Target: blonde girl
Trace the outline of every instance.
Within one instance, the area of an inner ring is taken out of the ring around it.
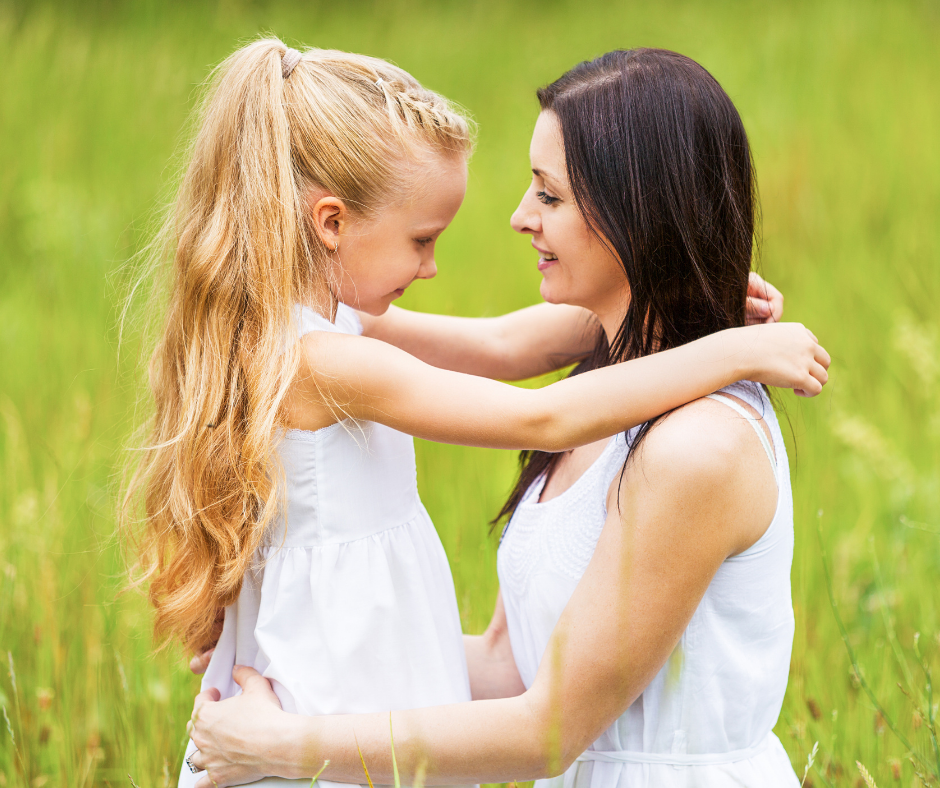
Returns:
[[[365,712],[470,701],[470,690],[454,590],[445,554],[417,494],[412,436],[467,445],[560,452],[613,435],[743,377],[816,394],[825,381],[828,358],[809,332],[794,323],[731,329],[670,351],[567,379],[541,390],[526,390],[434,365],[508,377],[530,376],[587,350],[575,327],[585,318],[578,308],[525,310],[481,332],[465,321],[437,319],[434,325],[451,354],[430,343],[412,342],[425,361],[363,333],[357,309],[378,334],[415,331],[402,312],[388,325],[380,317],[413,281],[435,275],[434,244],[463,201],[471,136],[467,120],[440,96],[424,89],[409,74],[378,59],[325,50],[295,51],[270,38],[243,47],[220,66],[207,96],[174,216],[165,233],[173,280],[163,331],[149,366],[155,410],[149,447],[129,492],[128,505],[142,497],[146,523],[139,540],[141,579],[148,582],[159,635],[177,638],[196,651],[213,641],[216,611],[225,608],[223,628],[202,686],[225,698],[238,693],[231,674],[234,664],[251,666],[269,679],[285,711],[308,715]],[[193,785],[195,747],[190,743],[180,785]],[[585,235],[593,255],[611,254]]]

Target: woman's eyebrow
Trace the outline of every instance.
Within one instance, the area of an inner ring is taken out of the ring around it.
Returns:
[[[557,185],[560,184],[560,180],[550,173],[544,171],[537,168],[532,168],[532,173],[537,176],[545,180],[551,181]]]

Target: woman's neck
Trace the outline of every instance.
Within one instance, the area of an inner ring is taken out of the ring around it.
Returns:
[[[622,295],[610,303],[589,310],[595,314],[602,326],[608,341],[608,346],[611,346],[624,320],[630,302],[629,295]]]
[[[624,321],[630,304],[630,297],[628,293],[618,298],[616,302],[612,302],[603,308],[591,309],[601,324],[607,339],[608,347],[612,347],[614,340]],[[659,348],[659,341],[654,339],[652,352],[656,352]]]

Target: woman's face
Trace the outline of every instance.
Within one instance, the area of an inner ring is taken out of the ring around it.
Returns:
[[[554,112],[543,111],[537,120],[530,145],[532,181],[511,219],[513,230],[532,236],[532,245],[539,253],[538,267],[543,276],[540,292],[545,301],[581,306],[595,313],[606,325],[605,316],[618,325],[629,303],[629,290],[624,272],[617,258],[592,232],[577,206],[568,183],[564,149],[560,124]]]

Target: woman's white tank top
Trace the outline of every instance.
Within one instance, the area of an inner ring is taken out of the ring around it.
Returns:
[[[793,788],[799,784],[786,753],[773,733],[786,690],[794,627],[790,583],[793,548],[793,507],[786,451],[774,410],[760,386],[742,383],[723,390],[753,406],[771,430],[773,452],[759,423],[733,399],[712,395],[752,422],[774,466],[779,491],[775,516],[764,534],[748,550],[725,560],[713,578],[671,658],[633,704],[595,742],[564,775],[540,784],[554,788],[656,788],[748,786],[752,788]],[[609,487],[628,457],[627,439],[621,434],[613,438],[593,465],[564,493],[544,503],[537,502],[545,479],[534,483],[508,523],[498,552],[498,571],[514,657],[525,685],[530,687],[554,626],[589,564],[607,516],[606,499]]]
[[[218,688],[223,699],[241,692],[230,675],[235,664],[252,666],[271,681],[285,711],[307,715],[356,713],[397,710],[470,701],[470,690],[458,608],[450,567],[440,539],[418,495],[413,437],[377,423],[344,421],[315,431],[288,430],[278,448],[286,485],[286,508],[271,528],[245,580],[238,600],[226,609],[223,631],[201,686]],[[300,334],[323,331],[357,334],[362,330],[355,312],[341,304],[333,323],[306,307],[300,310]],[[269,777],[254,786],[310,785],[310,780],[287,781]],[[183,765],[179,786],[189,788],[198,778]],[[320,780],[320,786],[342,786]]]

